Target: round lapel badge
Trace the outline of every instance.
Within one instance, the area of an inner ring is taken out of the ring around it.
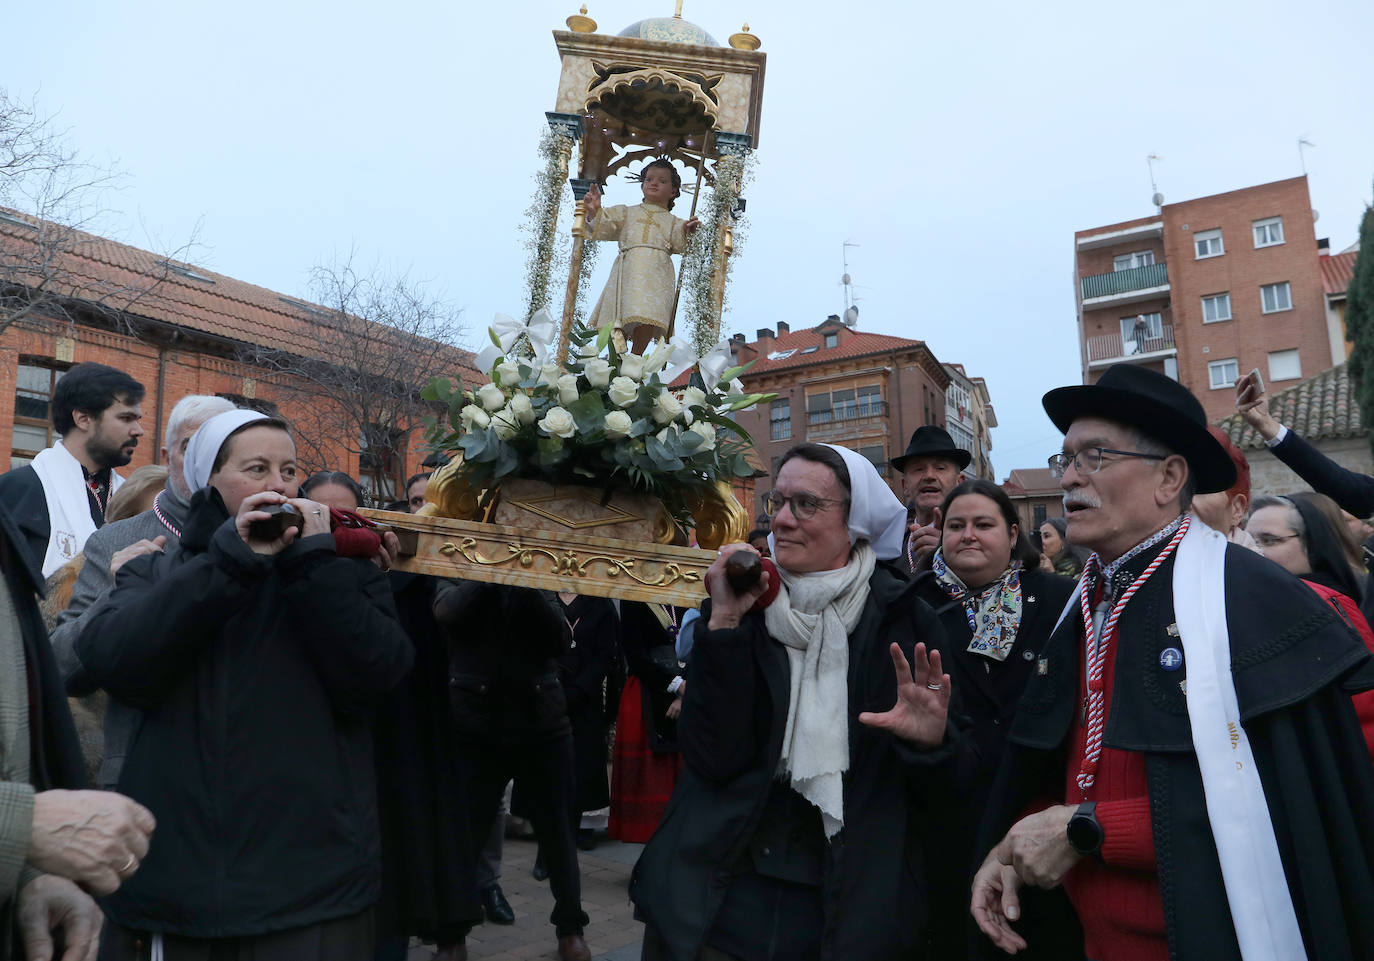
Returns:
[[[1178,648],[1172,647],[1168,647],[1163,650],[1159,657],[1159,663],[1162,669],[1172,672],[1178,670],[1183,664],[1183,654]]]

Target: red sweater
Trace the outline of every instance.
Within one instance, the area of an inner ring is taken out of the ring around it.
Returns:
[[[1064,888],[1080,919],[1084,931],[1086,955],[1098,961],[1169,961],[1159,882],[1156,874],[1145,760],[1142,754],[1103,747],[1093,787],[1085,795],[1075,782],[1084,754],[1086,730],[1077,711],[1070,732],[1072,749],[1066,769],[1065,803],[1076,804],[1085,800],[1097,801],[1096,815],[1103,828],[1101,859],[1083,858],[1064,878]],[[1109,652],[1103,669],[1104,710],[1109,717],[1114,679],[1115,652]],[[1080,663],[1079,691],[1087,689]]]

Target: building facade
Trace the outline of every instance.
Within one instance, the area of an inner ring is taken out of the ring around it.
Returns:
[[[1047,518],[1064,517],[1062,498],[1064,494],[1059,481],[1048,468],[1024,468],[1011,471],[1002,486],[1016,508],[1022,529],[1028,532],[1038,530]]]
[[[1075,235],[1075,296],[1084,383],[1094,383],[1111,364],[1124,362],[1146,365],[1179,380],[1199,397],[1212,422],[1231,413],[1233,381],[1255,367],[1278,390],[1345,360],[1344,338],[1330,324],[1306,176],[1159,207],[1157,215],[1078,231]]]
[[[887,462],[902,453],[913,430],[925,424],[946,427],[946,393],[950,376],[924,342],[854,330],[833,316],[818,326],[793,331],[787,322],[758,330],[755,342],[746,342],[743,334],[735,334],[730,343],[737,364],[754,364],[741,378],[747,392],[777,393],[777,400],[738,414],[738,424],[750,433],[757,446],[761,467],[769,476],[758,480],[756,500],[769,490],[781,457],[789,448],[803,442],[831,443],[850,448],[868,459],[900,497],[900,480]]]
[[[945,395],[946,428],[957,447],[969,452],[972,459],[963,472],[966,478],[994,479],[994,471],[991,459],[992,440],[989,430],[997,425],[985,378],[967,376],[962,364],[946,364],[942,366],[951,379]]]

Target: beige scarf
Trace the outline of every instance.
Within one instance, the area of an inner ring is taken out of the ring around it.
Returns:
[[[793,574],[780,569],[782,584],[778,597],[764,612],[768,633],[785,646],[790,668],[790,694],[778,774],[788,778],[790,786],[819,809],[827,839],[843,828],[843,773],[848,769],[848,676],[849,635],[858,623],[869,595],[869,582],[875,567],[875,554],[866,539],[856,543],[844,568],[810,574]]]

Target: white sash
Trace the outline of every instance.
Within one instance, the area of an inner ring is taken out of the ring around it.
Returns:
[[[1201,772],[1209,820],[1219,859],[1234,927],[1244,961],[1293,961],[1306,955],[1254,757],[1241,722],[1231,670],[1224,583],[1226,538],[1202,524],[1194,522],[1177,549],[1173,578],[1174,612],[1183,647],[1187,679],[1186,698],[1195,751]]]
[[[86,482],[81,463],[58,440],[53,446],[40,452],[33,461],[32,465],[43,486],[50,523],[50,535],[42,566],[42,573],[45,579],[81,552],[87,539],[97,528],[91,516]],[[124,480],[111,470],[109,495],[113,495]]]

